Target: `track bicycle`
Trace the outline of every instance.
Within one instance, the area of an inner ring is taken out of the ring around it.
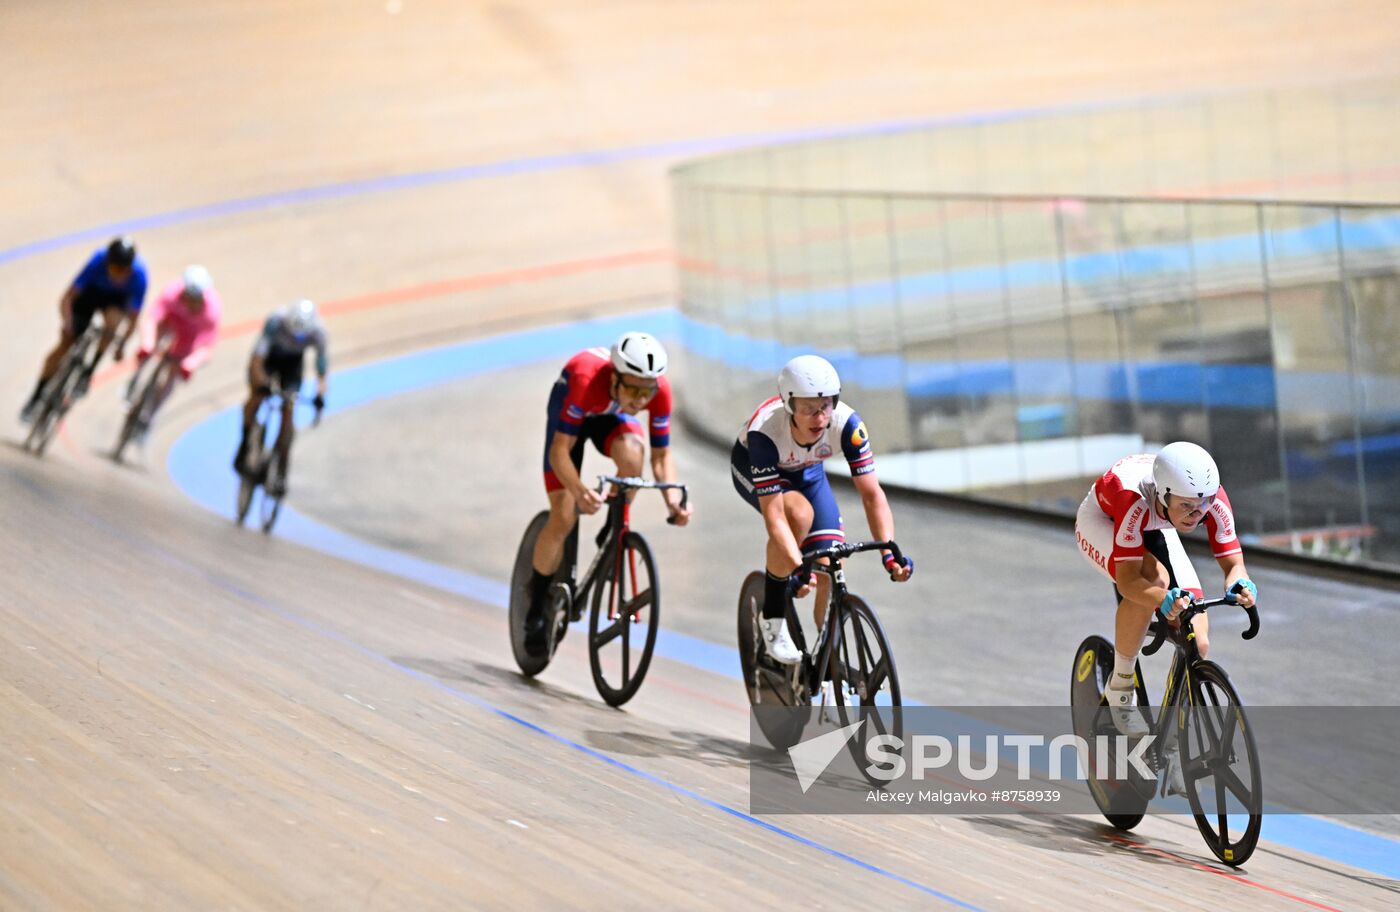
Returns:
[[[1166,677],[1164,694],[1154,719],[1140,666],[1136,670],[1137,707],[1155,740],[1143,755],[1158,777],[1150,780],[1131,772],[1127,779],[1109,778],[1091,762],[1088,770],[1090,791],[1103,814],[1113,826],[1127,831],[1140,823],[1161,779],[1166,792],[1167,762],[1179,762],[1187,799],[1201,835],[1218,859],[1231,867],[1243,864],[1255,849],[1262,824],[1262,785],[1260,764],[1252,729],[1247,725],[1242,702],[1223,667],[1200,656],[1190,622],[1213,607],[1238,604],[1232,594],[1222,598],[1193,602],[1172,626],[1156,615],[1149,630],[1155,637],[1141,652],[1151,656],[1167,641],[1176,649]],[[1070,683],[1074,733],[1090,743],[1095,735],[1117,735],[1102,694],[1113,672],[1114,649],[1107,639],[1096,635],[1087,638],[1079,645]],[[1254,639],[1259,629],[1257,606],[1245,609],[1250,625],[1241,638]],[[1167,760],[1174,750],[1177,760]]]
[[[44,385],[24,444],[24,448],[41,457],[72,405],[83,394],[78,390],[82,378],[94,367],[89,362],[88,355],[103,331],[93,321],[73,343],[63,357],[57,370]]]
[[[170,357],[168,351],[168,337],[162,336],[154,353],[146,360],[146,364],[138,367],[127,387],[127,408],[120,433],[111,455],[113,461],[120,463],[126,447],[134,441],[144,441],[156,411],[161,402],[163,391],[174,382],[172,374],[177,368],[177,360]],[[153,365],[145,385],[139,384],[146,365]]]
[[[682,508],[688,501],[688,490],[685,484],[648,481],[642,477],[599,476],[598,493],[611,484],[613,491],[607,502],[605,522],[595,538],[597,550],[580,582],[577,576],[578,526],[565,542],[564,557],[540,608],[544,613],[545,633],[543,646],[534,649],[527,632],[531,611],[530,585],[535,544],[550,514],[543,510],[531,520],[520,543],[512,576],[509,617],[513,655],[522,673],[535,677],[550,663],[570,624],[581,619],[585,604],[589,602],[588,644],[592,676],[599,694],[610,706],[621,706],[635,695],[649,668],[659,627],[660,591],[655,561],[646,539],[630,527],[630,491],[680,489]]]
[[[257,490],[262,489],[260,501],[260,525],[264,533],[270,533],[279,514],[281,504],[286,492],[287,471],[290,442],[279,448],[276,444],[281,440],[280,421],[283,394],[279,386],[274,382],[259,408],[255,422],[248,435],[248,447],[244,458],[236,504],[236,521],[241,527],[249,513]],[[274,432],[274,446],[269,448],[266,441],[269,431]],[[317,408],[312,426],[319,425],[321,410]]]
[[[797,664],[783,665],[770,657],[763,644],[761,623],[766,573],[751,571],[741,586],[737,615],[739,651],[746,690],[760,728],[774,747],[789,747],[800,735],[806,714],[771,710],[816,706],[824,712],[834,711],[841,728],[858,718],[868,718],[883,733],[902,738],[901,693],[894,657],[886,634],[873,608],[847,588],[843,560],[859,552],[890,550],[897,564],[903,564],[904,557],[895,541],[834,544],[805,552],[794,579],[807,579],[814,570],[831,578],[825,613],[814,646],[809,650],[791,597],[785,599],[789,632],[803,656]],[[875,706],[894,708],[892,712],[861,712]]]

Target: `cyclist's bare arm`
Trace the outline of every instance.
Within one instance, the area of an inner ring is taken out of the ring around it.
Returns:
[[[656,481],[672,483],[677,481],[674,462],[669,446],[665,447],[652,447],[650,458],[653,476]],[[688,505],[681,507],[681,491],[674,489],[666,489],[661,492],[670,513],[676,525],[687,525],[691,514],[691,509]]]
[[[1217,558],[1217,562],[1225,576],[1225,587],[1228,592],[1239,580],[1249,578],[1242,553],[1239,552]],[[1254,606],[1254,598],[1248,589],[1242,588],[1240,592],[1235,593],[1235,599],[1242,608],[1249,608]]]
[[[250,359],[249,369],[251,384],[255,390],[262,388],[266,388],[269,384],[269,378],[266,372],[263,356],[255,352]]]
[[[887,498],[875,474],[871,473],[855,476],[853,482],[862,501],[872,539],[878,541],[889,541],[894,539],[894,522]],[[890,568],[895,580],[901,582],[909,578],[912,571],[901,563]]]
[[[1128,559],[1117,562],[1115,581],[1119,591],[1127,601],[1138,607],[1150,610],[1156,610],[1169,593],[1167,588],[1145,578],[1143,571],[1144,559]],[[1184,598],[1177,601],[1185,608]]]
[[[584,484],[571,458],[571,451],[577,439],[576,435],[567,434],[562,431],[556,431],[550,443],[550,464],[555,476],[574,499],[580,512],[590,515],[597,512],[604,502],[601,494]]]

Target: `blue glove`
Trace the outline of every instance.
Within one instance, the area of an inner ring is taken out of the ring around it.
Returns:
[[[1190,593],[1186,590],[1179,588],[1172,588],[1168,592],[1158,609],[1158,612],[1163,619],[1167,619],[1174,602],[1184,596],[1190,597]]]
[[[1226,595],[1233,595],[1242,590],[1248,590],[1252,598],[1257,601],[1257,586],[1250,580],[1246,578],[1242,578],[1226,591]]]
[[[891,552],[883,554],[883,562],[886,570],[891,573],[891,578],[893,578],[893,570],[895,563],[894,554]],[[907,568],[911,578],[914,568],[914,563],[911,557],[903,556],[903,566]]]

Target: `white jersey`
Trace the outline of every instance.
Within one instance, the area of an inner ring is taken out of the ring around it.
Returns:
[[[762,403],[740,430],[737,443],[747,451],[751,472],[750,478],[759,497],[791,487],[810,469],[817,467],[839,451],[845,455],[853,477],[874,471],[874,460],[864,422],[852,407],[843,401],[838,403],[826,431],[812,444],[800,444],[793,438],[791,417],[778,396]]]

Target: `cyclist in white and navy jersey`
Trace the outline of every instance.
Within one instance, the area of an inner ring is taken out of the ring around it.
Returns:
[[[768,534],[765,596],[761,623],[765,648],[776,661],[791,665],[802,658],[786,626],[785,603],[790,586],[799,597],[807,594],[813,581],[790,579],[802,560],[802,550],[844,540],[843,521],[822,463],[838,451],[845,455],[874,540],[892,540],[895,528],[888,501],[874,473],[874,459],[864,422],[850,405],[840,401],[840,379],[833,365],[817,355],[803,355],[789,361],[779,374],[778,395],[762,403],[742,428],[731,453],[731,470],[735,488],[763,517]],[[892,553],[885,551],[884,562],[894,581],[906,581],[914,571],[912,559],[897,565]],[[827,581],[820,577],[817,611],[822,612]]]
[[[328,371],[327,334],[314,303],[308,300],[301,300],[269,316],[250,357],[248,371],[249,394],[243,409],[243,431],[234,461],[234,470],[243,476],[250,470],[245,464],[251,430],[262,402],[271,394],[274,379],[282,398],[282,410],[279,435],[275,445],[284,455],[280,494],[285,494],[285,480],[289,472],[289,453],[295,430],[293,416],[294,406],[303,381],[304,357],[307,348],[314,349],[317,386],[313,404],[319,416],[325,404]]]

